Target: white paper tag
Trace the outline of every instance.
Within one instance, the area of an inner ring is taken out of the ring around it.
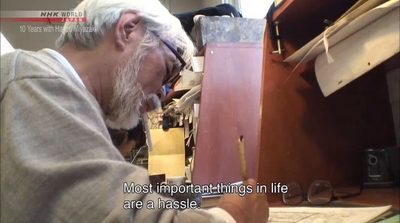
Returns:
[[[196,72],[203,72],[204,68],[204,57],[192,57],[192,63],[193,71]]]
[[[184,128],[184,137],[186,140],[189,136],[189,120],[185,118],[183,122]]]
[[[330,64],[334,62],[334,60],[330,53],[329,52],[329,44],[326,34],[328,29],[327,28],[324,32],[323,38],[324,48],[325,46],[325,51],[327,58],[327,62]]]
[[[153,146],[152,143],[151,135],[150,132],[149,121],[147,115],[148,114],[144,114],[143,116],[142,114],[142,119],[145,130],[146,140],[149,152],[150,151],[151,151]]]

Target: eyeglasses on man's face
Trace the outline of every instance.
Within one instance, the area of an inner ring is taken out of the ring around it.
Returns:
[[[357,195],[361,193],[361,187],[348,187],[334,188],[329,181],[323,180],[314,180],[310,185],[307,190],[307,194],[304,193],[299,183],[294,182],[287,184],[288,188],[287,193],[282,194],[282,200],[284,204],[292,205],[296,205],[301,203],[306,199],[310,204],[317,205],[321,205],[330,203],[333,199],[343,198]]]
[[[161,39],[161,41],[175,56],[179,61],[180,63],[180,65],[177,71],[176,70],[170,71],[172,73],[167,75],[171,75],[171,77],[167,78],[165,82],[162,84],[171,86],[179,79],[179,75],[180,73],[185,67],[187,65],[185,61],[182,57],[183,51],[179,48],[176,49],[170,44],[166,41]]]

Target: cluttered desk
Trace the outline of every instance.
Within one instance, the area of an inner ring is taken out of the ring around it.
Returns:
[[[400,221],[400,214],[399,204],[400,188],[370,188],[368,189],[363,189],[362,193],[356,196],[333,201],[328,204],[320,205],[312,205],[305,201],[297,205],[286,205],[281,201],[270,202],[270,213],[268,222],[280,222],[293,223],[297,222],[301,223],[314,222],[330,222],[334,223],[341,222],[347,222],[351,223],[360,222],[371,222],[396,223]],[[216,206],[219,198],[213,197],[215,198],[207,198],[202,200],[202,207],[207,208]]]
[[[358,222],[377,222],[388,223],[400,221],[400,187],[376,188],[364,188],[356,186],[337,188],[332,187],[329,181],[323,180],[316,180],[311,183],[306,194],[302,190],[300,185],[296,182],[285,184],[270,184],[271,188],[265,190],[274,193],[281,193],[282,197],[281,201],[271,202],[268,222],[304,223],[311,222],[324,222],[328,223],[345,222],[351,223]],[[243,184],[247,179],[247,166],[245,152],[244,138],[241,135],[238,141],[238,147]],[[216,206],[218,202],[219,196],[203,195],[202,207],[206,208]]]

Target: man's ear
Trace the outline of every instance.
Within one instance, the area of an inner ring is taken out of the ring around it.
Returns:
[[[141,21],[139,16],[136,12],[132,11],[128,11],[128,12],[123,13],[116,24],[115,29],[115,37],[116,45],[117,49],[122,50],[129,44],[130,44],[133,38],[132,39],[132,34],[135,34],[134,33],[142,30],[142,26],[140,23]]]

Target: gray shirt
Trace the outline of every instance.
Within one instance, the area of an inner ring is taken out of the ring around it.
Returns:
[[[122,189],[123,182],[133,182],[140,185],[149,184],[148,174],[146,170],[125,162],[118,150],[113,146],[105,125],[102,112],[96,100],[80,82],[71,76],[65,68],[45,51],[31,52],[19,50],[1,57],[1,105],[1,222],[220,222],[209,212],[201,209],[178,211],[171,209],[157,209],[158,198],[166,199],[155,193],[146,194],[124,193]],[[144,204],[151,200],[155,205],[155,209],[123,209],[124,200],[141,200]]]

